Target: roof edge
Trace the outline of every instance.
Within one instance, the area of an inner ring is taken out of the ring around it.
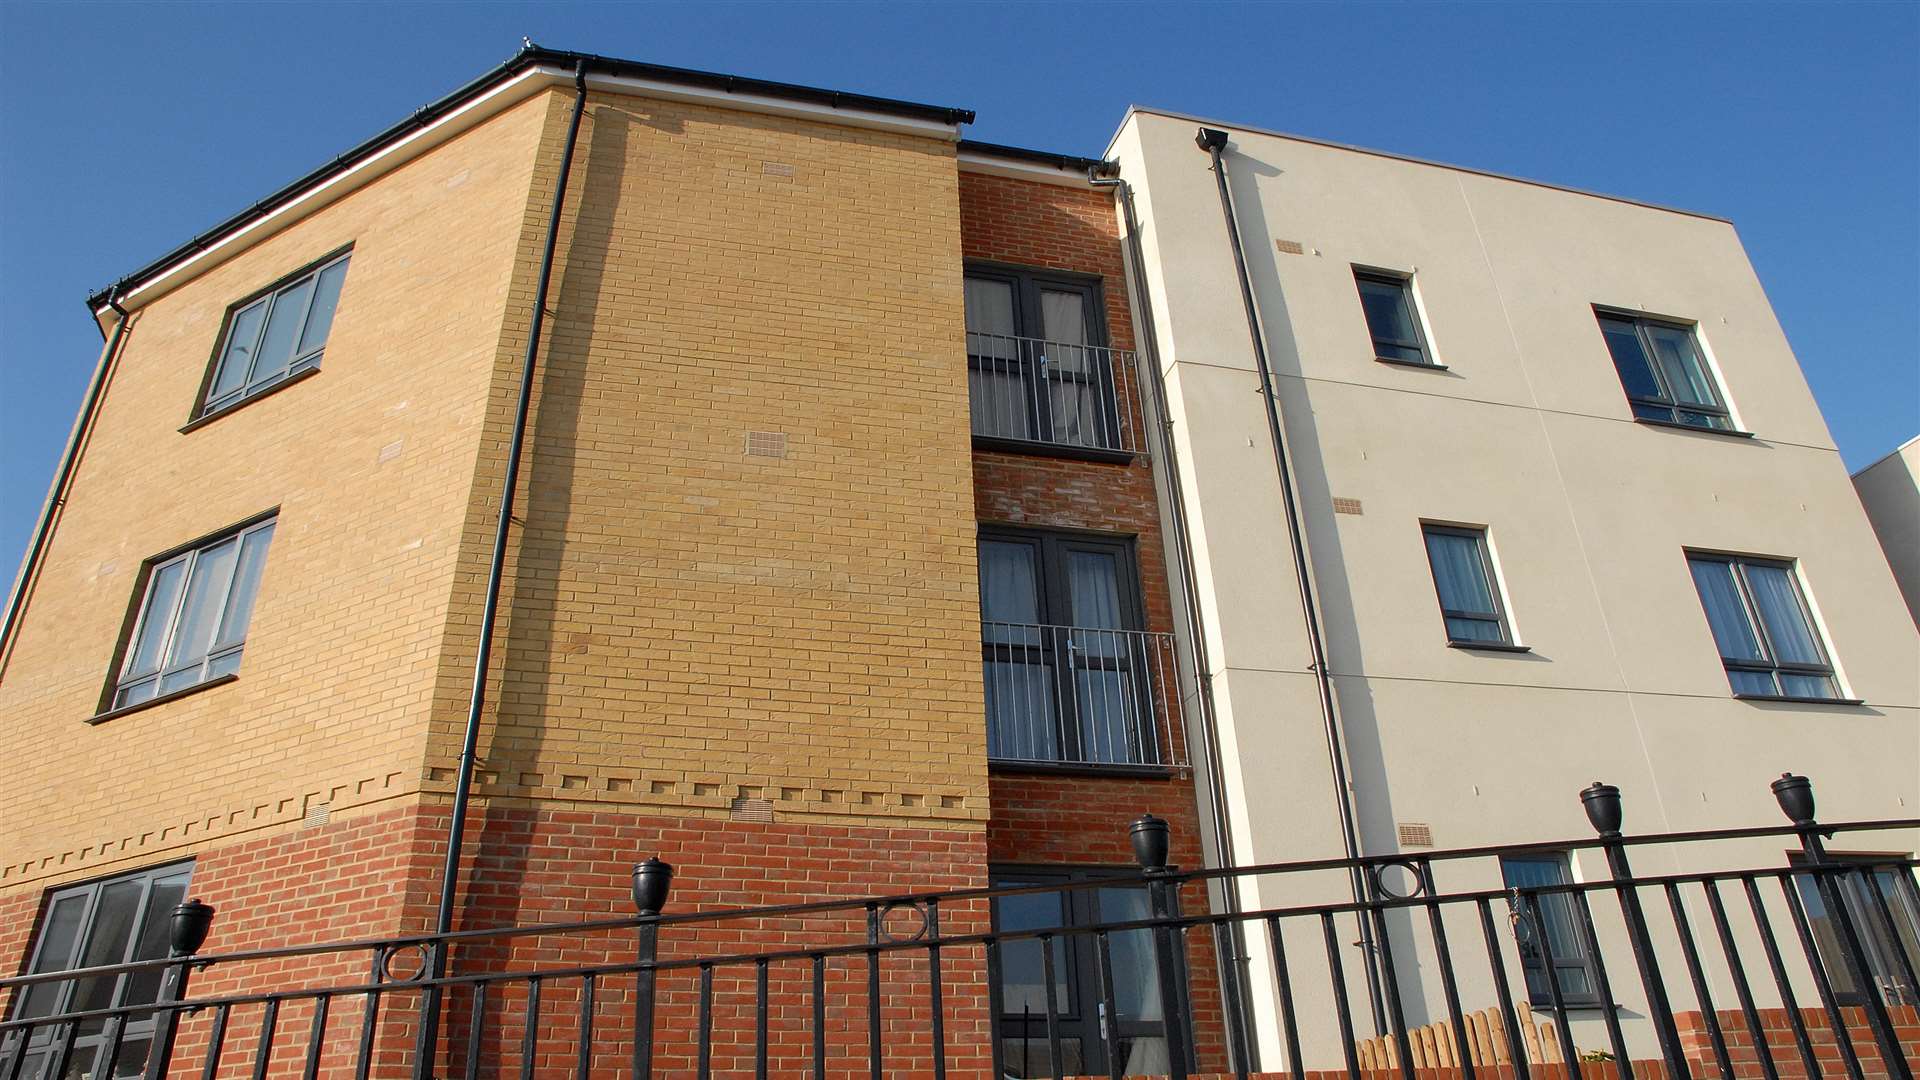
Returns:
[[[530,70],[545,65],[573,67],[584,63],[587,73],[649,80],[729,93],[751,94],[831,108],[856,110],[954,126],[973,123],[976,114],[970,110],[625,60],[579,52],[544,48],[529,41],[507,60],[445,95],[414,110],[407,118],[385,129],[136,270],[87,297],[89,313],[97,317],[117,289],[122,296],[206,250],[221,239],[352,168],[405,136],[428,126],[467,103]]]
[[[956,146],[959,151],[1068,169],[1105,171],[1113,168],[1113,163],[1103,158],[1092,158],[976,140],[961,139]]]
[[[1469,166],[1448,163],[1390,151],[1366,147],[1246,124],[1198,116],[1174,110],[1130,104],[1106,147],[1108,153],[1135,114],[1146,114],[1193,122],[1208,126],[1259,135],[1480,176],[1575,194],[1735,226],[1731,219],[1711,213],[1666,205],[1645,200]]]

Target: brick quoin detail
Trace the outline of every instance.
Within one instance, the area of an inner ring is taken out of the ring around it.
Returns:
[[[1202,864],[1197,807],[1191,775],[1164,778],[1092,777],[994,772],[989,777],[990,805],[987,851],[993,863],[1128,868],[1133,866],[1126,823],[1148,811],[1169,821],[1172,832],[1171,861],[1185,868]],[[1125,465],[976,449],[974,456],[975,511],[980,522],[1100,531],[1134,538],[1147,631],[1165,633],[1174,629],[1156,492],[1149,459],[1143,456]],[[1108,339],[1116,348],[1132,349],[1133,335],[1115,207],[1110,192],[962,172],[960,180],[962,247],[967,258],[1095,275],[1101,279]],[[1199,930],[1189,936],[1188,962],[1199,1061],[1206,1066],[1225,1066],[1221,1005],[1210,934]],[[1118,363],[1119,392],[1132,398],[1132,416],[1141,415],[1134,369]],[[1205,911],[1206,896],[1190,888],[1180,898],[1185,911]],[[1187,759],[1185,736],[1176,719],[1170,732],[1176,760]]]

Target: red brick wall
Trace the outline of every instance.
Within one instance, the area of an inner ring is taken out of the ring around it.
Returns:
[[[1786,1009],[1757,1009],[1763,1040],[1756,1040],[1740,1011],[1727,1009],[1716,1014],[1736,1074],[1742,1080],[1764,1076],[1758,1055],[1768,1052],[1782,1080],[1805,1080],[1808,1076]],[[1822,1076],[1840,1076],[1846,1073],[1833,1027],[1823,1009],[1799,1010]],[[1883,1078],[1889,1075],[1863,1008],[1851,1007],[1842,1010],[1848,1035],[1866,1078]],[[1698,1075],[1717,1074],[1718,1068],[1702,1013],[1687,1012],[1676,1015],[1682,1044]],[[1911,1006],[1889,1008],[1897,1038],[1909,1063],[1920,1065],[1920,1011]]]
[[[1126,823],[1148,811],[1169,821],[1172,832],[1171,858],[1178,865],[1197,868],[1201,862],[1196,798],[1190,773],[1153,778],[995,772],[990,777],[989,858],[996,864],[1132,867]],[[1173,630],[1172,604],[1151,463],[1144,455],[1126,465],[977,450],[974,457],[976,515],[981,522],[1093,530],[1134,537],[1147,630],[1163,633]],[[1111,192],[964,173],[960,184],[963,250],[965,257],[1100,276],[1110,340],[1116,348],[1131,349],[1134,340],[1115,210]],[[1220,1003],[1210,936],[1203,931],[1191,935],[1188,957],[1201,1062],[1224,1066]],[[1176,762],[1189,760],[1177,712],[1166,708],[1161,715]],[[1132,400],[1121,413],[1141,416],[1135,374],[1127,364],[1116,363],[1121,393]],[[1181,896],[1184,911],[1205,911],[1207,898],[1197,889]]]

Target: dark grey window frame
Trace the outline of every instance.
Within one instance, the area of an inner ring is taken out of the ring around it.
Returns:
[[[207,675],[214,661],[243,653],[250,636],[251,610],[247,629],[237,641],[216,642],[199,662],[203,678],[162,692],[157,688],[161,679],[188,669],[186,664],[169,671],[164,661],[192,580],[192,562],[204,551],[232,539],[242,541],[236,548],[234,564],[221,594],[218,611],[225,612],[234,578],[239,574],[245,536],[278,523],[278,506],[242,521],[207,534],[145,560],[138,575],[115,649],[95,719],[155,704],[228,679],[231,674]],[[169,605],[167,636],[159,646],[160,665],[153,672],[134,675],[128,671],[135,645],[147,621],[155,576],[161,569],[186,560],[186,575],[180,582],[179,593]],[[118,695],[128,685],[142,683],[150,678],[156,683],[156,694],[137,702],[121,703]]]
[[[1576,932],[1573,939],[1578,955],[1569,957],[1553,956],[1551,966],[1556,978],[1560,969],[1582,971],[1590,991],[1574,992],[1561,980],[1561,1001],[1569,1008],[1601,1008],[1605,1004],[1599,994],[1594,962],[1583,935]],[[1533,932],[1531,918],[1516,910],[1517,917],[1513,923],[1516,949],[1520,955],[1522,981],[1532,1008],[1551,1008],[1552,1002],[1551,991],[1544,988],[1536,991],[1526,976],[1529,971],[1543,974],[1547,971],[1546,956],[1537,952],[1530,955],[1527,945]],[[1574,885],[1569,854],[1562,852],[1538,852],[1519,855],[1501,856],[1502,885],[1513,895],[1507,872],[1509,862],[1550,864],[1558,871],[1561,884]],[[1578,902],[1571,892],[1552,894],[1564,898],[1570,908]]]
[[[1638,340],[1650,374],[1660,390],[1658,397],[1634,396],[1622,379],[1622,387],[1636,422],[1745,437],[1749,435],[1736,427],[1717,373],[1709,362],[1702,346],[1697,322],[1658,316],[1599,305],[1591,305],[1602,335],[1602,343],[1619,376],[1618,364],[1605,340],[1606,322],[1631,324]],[[1658,353],[1648,331],[1649,326],[1685,332],[1693,342],[1695,353],[1713,400],[1710,404],[1685,403],[1679,400],[1658,358]],[[1683,413],[1698,414],[1724,423],[1691,424],[1681,417]],[[1644,413],[1663,410],[1666,416],[1651,416]]]
[[[1034,549],[1039,625],[1072,627],[1072,598],[1067,556],[1075,548],[1105,551],[1116,557],[1120,615],[1124,633],[1146,633],[1146,605],[1138,562],[1138,536],[1094,531],[983,523],[978,528],[976,544],[985,541],[1028,545]],[[1030,770],[1124,772],[1130,769],[1161,771],[1166,767],[1158,757],[1160,716],[1151,708],[1139,719],[1148,729],[1139,733],[1143,748],[1152,747],[1155,760],[1130,763],[1084,762],[1078,717],[1057,716],[1060,759],[1047,761],[990,758],[990,764],[1006,763]],[[1029,645],[982,640],[982,664],[1009,662],[1016,657],[1049,669],[1056,702],[1077,702],[1073,681],[1089,662],[1065,654],[1068,639],[1060,638]],[[1141,685],[1149,676],[1128,656],[1104,661],[1130,670],[1132,681]],[[1152,701],[1152,696],[1143,686],[1138,692],[1141,701]]]
[[[1858,703],[1843,694],[1828,646],[1815,619],[1794,560],[1707,550],[1685,549],[1691,585],[1691,563],[1697,560],[1731,565],[1749,632],[1766,659],[1756,661],[1720,656],[1724,670],[1769,674],[1777,689],[1781,674],[1825,678],[1834,691],[1831,697],[1811,697],[1783,694],[1758,694],[1740,691],[1729,683],[1735,698],[1835,704]],[[1773,643],[1759,612],[1745,570],[1746,566],[1763,566],[1784,570],[1794,585],[1794,596],[1810,639],[1824,662],[1818,665],[1779,660]],[[1704,598],[1699,597],[1697,585],[1694,594],[1700,600],[1703,618],[1708,616]]]
[[[1498,651],[1526,651],[1525,647],[1516,644],[1502,595],[1503,586],[1492,558],[1487,528],[1430,521],[1421,521],[1422,552],[1427,556],[1429,573],[1434,585],[1436,602],[1440,609],[1450,646],[1466,649],[1483,648]],[[1493,609],[1491,613],[1447,608],[1426,542],[1429,533],[1473,539],[1488,586],[1489,601]],[[1501,635],[1497,641],[1454,637],[1445,620],[1454,618],[1496,625]]]
[[[105,964],[129,963],[143,937],[148,936],[147,917],[154,914],[163,921],[168,915],[147,910],[155,883],[182,877],[190,884],[195,861],[188,859],[46,891],[25,972],[41,972],[48,922],[57,904],[77,896],[85,898],[80,927],[65,959],[46,971],[72,970],[93,946],[102,891],[119,883],[140,882],[141,892],[133,907],[137,915],[117,956]],[[0,1042],[0,1074],[10,1074],[16,1053],[39,1059],[34,1065],[21,1064],[18,1080],[43,1080],[50,1053],[64,1036],[62,1024],[38,1027],[23,1049],[13,1037]],[[66,1067],[81,1074],[96,1074],[103,1061],[99,1054],[105,1047],[104,1030],[76,1037]],[[119,1036],[122,1047],[153,1037],[156,1024],[155,1013],[132,1013]],[[68,980],[40,985],[56,987],[54,1000],[44,1009],[35,1009],[35,1015],[54,1015],[68,1011],[80,981]],[[125,974],[115,976],[110,999],[114,1006],[124,1005],[133,977]],[[6,1016],[17,1020],[31,995],[24,989],[12,996]],[[135,1063],[123,1055],[116,1066],[117,1072]],[[80,1066],[91,1055],[92,1067]]]
[[[963,277],[1004,283],[1012,289],[1016,338],[1045,341],[1041,295],[1043,289],[1077,293],[1083,296],[1089,366],[1081,380],[1119,390],[1113,365],[1105,297],[1105,279],[1101,275],[983,259],[966,259],[963,266]],[[1053,442],[1038,435],[1052,429],[1050,395],[1037,392],[1042,376],[1033,368],[1039,359],[1023,354],[1015,358],[978,355],[970,346],[968,360],[970,371],[989,366],[994,370],[1017,374],[1029,389],[1034,438],[1011,438],[982,434],[972,436],[977,446],[1031,454],[1129,462],[1135,455],[1119,446],[1122,409],[1105,394],[1097,394],[1103,431],[1111,433],[1117,445],[1106,447]]]
[[[318,370],[328,344],[324,338],[317,347],[302,352],[297,349],[307,327],[319,275],[336,265],[350,261],[354,246],[350,243],[304,265],[231,304],[224,315],[189,421],[183,431],[195,429],[199,422],[227,412]],[[294,335],[292,355],[284,372],[256,381],[244,376],[240,386],[215,401],[209,398],[218,382],[222,365],[238,317],[259,303],[268,304],[254,335],[254,356],[249,357],[249,365],[257,359],[258,342],[267,330],[273,314],[273,307],[283,295],[311,279],[317,283],[314,291],[309,292]]]
[[[1085,1054],[1082,1073],[1108,1072],[1098,1010],[1100,980],[1093,934],[1064,934],[1056,938],[1056,948],[1066,954],[1066,963],[1056,972],[1068,985],[1067,999],[1059,1003],[1062,1038],[1081,1038]],[[1107,866],[1064,866],[1057,864],[992,863],[988,879],[997,886],[1097,883],[1111,876],[1115,886],[1145,888],[1138,880],[1138,869]],[[1004,1012],[1001,982],[997,970],[989,980],[990,1012],[993,1021],[992,1046],[996,1076],[1004,1076],[1003,1042],[1026,1037],[1039,1044],[1042,1055],[1046,1044],[1044,1014],[1028,1017]],[[1058,892],[1065,909],[1065,927],[1097,925],[1097,884]],[[1121,1036],[1168,1036],[1168,1025],[1164,1020],[1121,1024],[1117,1033]],[[1174,949],[1175,982],[1191,1000],[1190,974],[1184,949]],[[1001,931],[998,903],[989,905],[992,931]],[[1177,889],[1168,888],[1168,898],[1175,916],[1181,914]],[[1190,1025],[1182,1034],[1192,1061],[1193,1035]],[[1077,1002],[1097,1006],[1083,1012],[1075,1007]],[[1191,1009],[1176,1010],[1183,1018]],[[1176,1011],[1163,1008],[1163,1017]]]
[[[1412,340],[1380,337],[1367,314],[1364,301],[1361,306],[1363,321],[1367,327],[1377,362],[1419,368],[1445,369],[1445,365],[1438,362],[1426,337],[1421,308],[1413,287],[1413,275],[1409,273],[1352,264],[1357,294],[1364,297],[1363,282],[1392,287],[1399,291],[1415,336]],[[1416,361],[1381,354],[1381,344],[1399,348],[1416,350],[1422,359]]]

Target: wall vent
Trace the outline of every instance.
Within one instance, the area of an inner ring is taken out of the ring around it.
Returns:
[[[1277,251],[1283,254],[1301,255],[1305,253],[1304,247],[1299,241],[1280,239],[1275,241]]]
[[[749,456],[773,458],[783,458],[787,456],[788,439],[786,433],[782,432],[748,431],[746,435],[745,453]]]
[[[1403,848],[1413,847],[1430,848],[1434,846],[1431,827],[1428,823],[1402,822],[1397,824],[1397,836],[1399,845]]]
[[[302,828],[311,828],[325,825],[330,817],[330,803],[319,802],[307,804],[302,822]]]
[[[770,823],[773,819],[773,805],[771,801],[763,798],[737,797],[731,801],[731,815],[734,820]]]
[[[1332,500],[1333,509],[1336,514],[1363,515],[1364,510],[1360,499],[1337,497]]]
[[[792,164],[773,161],[763,161],[762,169],[765,175],[787,177],[795,176],[795,168]]]

